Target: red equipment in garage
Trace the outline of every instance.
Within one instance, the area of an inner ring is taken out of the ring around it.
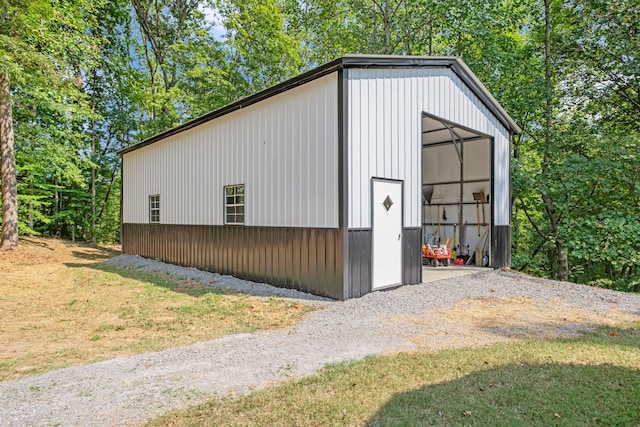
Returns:
[[[430,262],[433,267],[437,267],[440,261],[445,266],[449,266],[451,258],[451,250],[445,245],[435,246],[427,245],[423,245],[422,248],[423,264],[425,261]]]

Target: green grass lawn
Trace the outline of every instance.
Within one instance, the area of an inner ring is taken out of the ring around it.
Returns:
[[[333,425],[418,426],[423,425],[562,426],[640,426],[640,324],[632,324],[614,328],[604,328],[574,340],[537,340],[429,353],[414,353],[383,357],[374,357],[353,363],[328,366],[316,375],[264,389],[243,397],[227,398],[166,415],[151,422],[150,426],[179,425],[239,425],[324,426]]]

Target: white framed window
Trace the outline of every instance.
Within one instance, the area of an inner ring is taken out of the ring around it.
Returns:
[[[157,195],[149,195],[149,223],[160,223],[160,196],[156,194]]]
[[[225,212],[225,224],[230,225],[245,225],[245,187],[243,183],[239,185],[224,186],[225,200],[224,206]]]

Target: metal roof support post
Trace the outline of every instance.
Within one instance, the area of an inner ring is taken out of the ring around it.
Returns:
[[[462,156],[460,150],[457,145],[456,143],[456,139],[458,139],[462,140],[455,132],[452,126],[449,125],[445,123],[443,123],[449,131],[451,135],[453,145],[456,150],[459,160],[462,166]]]
[[[462,236],[464,212],[463,198],[464,186],[464,140],[455,130],[453,126],[443,123],[448,128],[451,135],[452,141],[457,153],[460,163],[460,181],[458,212],[458,246],[462,248]],[[460,140],[460,147],[455,141]],[[455,235],[455,228],[454,233]]]

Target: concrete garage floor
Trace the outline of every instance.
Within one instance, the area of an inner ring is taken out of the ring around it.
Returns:
[[[422,283],[428,283],[450,278],[486,272],[492,270],[492,268],[472,266],[461,266],[451,265],[447,267],[441,266],[437,267],[423,266]]]

